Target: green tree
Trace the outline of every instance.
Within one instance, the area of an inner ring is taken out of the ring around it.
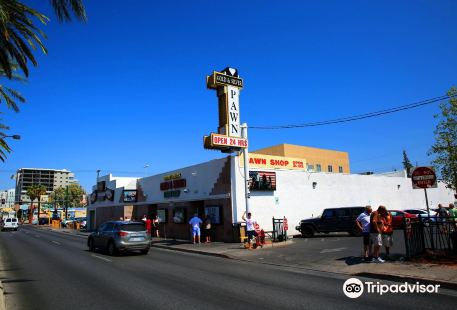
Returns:
[[[40,218],[41,198],[41,196],[46,194],[46,187],[43,185],[39,184],[35,184],[28,187],[28,188],[26,192],[29,197],[31,201],[31,206],[33,206],[33,201],[37,199],[38,199],[38,222]],[[33,219],[33,208],[31,208],[31,218],[29,219]]]
[[[453,87],[448,91],[449,101],[440,104],[441,113],[434,117],[440,120],[434,132],[435,136],[435,142],[429,151],[429,155],[435,155],[435,157],[432,161],[432,163],[440,174],[442,179],[447,183],[447,187],[457,191],[457,87]]]
[[[60,187],[53,191],[50,196],[50,201],[54,204],[55,208],[65,208],[66,212],[68,207],[73,208],[80,207],[84,206],[82,202],[84,197],[86,194],[85,190],[78,184],[71,184],[66,187]]]
[[[403,163],[402,161],[403,166],[406,171],[408,176],[410,175],[411,169],[413,166],[410,161],[405,150],[403,150]]]

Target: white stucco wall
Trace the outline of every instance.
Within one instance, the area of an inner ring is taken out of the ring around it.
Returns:
[[[167,202],[172,202],[213,199],[220,198],[220,196],[210,195],[214,185],[217,181],[227,159],[223,158],[180,169],[175,170],[152,176],[143,178],[114,177],[110,174],[99,178],[99,181],[105,181],[107,188],[115,190],[114,201],[99,201],[89,206],[89,209],[106,206],[122,205],[126,205],[125,203],[120,203],[121,196],[124,189],[137,189],[137,181],[143,190],[143,194],[148,198],[144,202],[130,203],[128,205],[139,205],[160,203]],[[182,178],[186,180],[186,188],[179,188],[181,192],[179,197],[168,198],[164,198],[164,191],[160,191],[160,183],[164,182],[164,176],[180,173]],[[93,186],[94,191],[97,186]]]
[[[375,208],[380,205],[384,205],[389,209],[426,208],[424,190],[412,190],[411,179],[403,177],[376,175],[365,175],[330,173],[312,173],[304,171],[282,170],[277,169],[276,174],[277,191],[252,191],[250,197],[250,210],[254,217],[265,230],[272,230],[272,216],[279,218],[285,216],[289,219],[289,234],[299,234],[295,227],[301,219],[320,215],[323,209],[330,207],[359,206],[371,205]],[[232,170],[234,176],[232,183],[234,217],[237,221],[241,221],[241,216],[245,210],[244,177],[243,168],[238,165],[238,157],[233,157]],[[447,204],[455,201],[454,193],[444,187],[444,183],[439,183],[439,187],[435,189],[428,189],[429,204],[434,207],[439,203]],[[316,189],[312,187],[313,182],[317,182]]]

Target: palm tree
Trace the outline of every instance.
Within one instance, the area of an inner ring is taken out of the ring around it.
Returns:
[[[47,50],[42,40],[46,38],[44,32],[35,24],[37,20],[41,25],[46,25],[49,20],[45,15],[22,3],[22,0],[0,0],[0,78],[6,78],[11,80],[24,81],[23,77],[15,73],[19,68],[27,78],[29,74],[28,62],[31,62],[35,67],[38,64],[34,56],[34,52],[38,47],[45,54],[47,54]],[[78,20],[83,21],[87,19],[84,6],[82,0],[49,0],[58,18],[62,22],[71,21],[72,13]],[[16,101],[23,103],[25,99],[18,91],[6,86],[2,83],[0,86],[0,104],[5,103],[8,108],[18,113],[19,109]],[[4,161],[6,156],[11,150],[7,143],[3,138],[5,135],[0,132],[0,160]],[[8,129],[7,126],[0,124],[0,129]]]
[[[39,184],[35,184],[30,186],[27,190],[27,194],[29,197],[31,201],[31,215],[29,218],[29,222],[31,223],[33,219],[33,201],[38,198],[38,223],[39,225],[40,214],[41,200],[41,196],[46,194],[46,187],[43,185]]]
[[[0,68],[3,69],[9,79],[12,78],[13,71],[12,64],[16,63],[23,72],[26,77],[29,73],[27,61],[29,61],[36,67],[37,63],[32,50],[40,48],[45,55],[48,51],[41,40],[47,36],[44,33],[35,23],[37,21],[45,26],[50,19],[43,14],[17,0],[0,0]],[[71,12],[81,21],[86,21],[87,18],[82,0],[49,0],[60,22],[71,21]]]

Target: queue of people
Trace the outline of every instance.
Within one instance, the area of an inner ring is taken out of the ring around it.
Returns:
[[[393,236],[392,215],[387,211],[386,207],[381,205],[376,211],[372,211],[371,206],[366,206],[364,212],[357,217],[356,224],[362,232],[364,249],[364,258],[366,262],[383,263],[390,258],[390,249],[393,245]],[[385,249],[385,254],[384,259],[380,256],[381,249],[384,245]]]

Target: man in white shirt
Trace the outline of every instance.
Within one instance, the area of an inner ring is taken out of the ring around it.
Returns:
[[[196,242],[196,238],[198,235],[198,243],[202,243],[200,241],[200,225],[202,224],[202,220],[199,218],[197,213],[196,212],[189,222],[189,225],[190,223],[192,230],[193,241],[194,245]]]
[[[252,218],[252,214],[250,213],[251,212],[247,213],[247,218],[245,217],[246,213],[245,211],[244,214],[242,216],[242,220],[246,222],[246,225],[247,241],[250,248],[250,243],[252,238],[256,236],[255,225],[257,222]]]
[[[370,255],[371,257],[372,249],[370,242],[370,215],[372,211],[372,210],[371,206],[366,206],[364,212],[360,214],[356,220],[356,224],[358,227],[362,232],[363,237],[364,253],[364,259],[368,262]]]

